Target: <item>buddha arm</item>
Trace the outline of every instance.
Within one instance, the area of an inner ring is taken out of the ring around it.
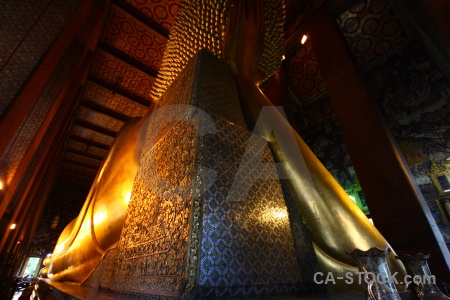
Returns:
[[[225,59],[235,75],[240,100],[244,110],[252,123],[258,125],[253,132],[265,138],[271,146],[277,161],[283,163],[285,173],[289,179],[288,184],[302,216],[312,240],[323,272],[344,273],[353,270],[354,262],[345,252],[358,248],[365,250],[372,247],[386,248],[390,246],[383,237],[321,163],[291,126],[281,113],[274,109],[270,109],[270,114],[260,114],[264,106],[273,107],[272,103],[268,100],[258,86],[263,75],[258,72],[258,63],[261,58],[262,49],[263,25],[262,1],[250,1],[235,3],[231,10],[229,26],[225,40]],[[392,272],[398,271],[405,275],[403,266],[391,253],[388,258]],[[275,137],[272,133],[272,128],[279,128]]]

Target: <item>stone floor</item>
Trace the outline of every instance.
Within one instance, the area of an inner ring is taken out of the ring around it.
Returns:
[[[123,295],[106,290],[92,288],[74,283],[62,282],[51,282],[47,279],[40,279],[40,285],[44,295],[39,295],[41,300],[49,299],[56,300],[73,300],[84,299],[89,300],[93,299],[98,300],[136,300],[136,297]],[[338,292],[326,294],[310,295],[283,297],[259,298],[257,300],[299,300],[352,300],[365,299],[363,292]],[[39,299],[30,297],[30,293],[26,294],[26,289],[19,292],[16,292],[12,300],[21,300],[26,299],[28,300]],[[412,295],[407,292],[401,292],[401,299],[411,299]]]
[[[78,284],[63,282],[65,283],[57,282],[50,282],[49,280],[43,279],[41,284],[51,286],[53,292],[51,293],[59,295],[60,299],[81,299],[112,300],[132,300],[137,298],[122,295],[105,290],[97,289],[84,286]],[[349,292],[344,293],[336,293],[324,295],[310,295],[286,297],[273,297],[269,300],[279,300],[284,299],[291,300],[302,299],[309,300],[307,299],[316,300],[331,300],[335,299],[340,300],[347,300],[364,299],[363,293]],[[18,298],[13,299],[18,300]]]

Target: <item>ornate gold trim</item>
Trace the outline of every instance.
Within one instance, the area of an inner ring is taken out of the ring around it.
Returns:
[[[444,161],[440,163],[431,162],[431,166],[427,174],[432,181],[438,192],[439,196],[450,195],[450,162]]]

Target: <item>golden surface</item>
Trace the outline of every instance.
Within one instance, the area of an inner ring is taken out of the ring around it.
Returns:
[[[48,267],[44,267],[40,270],[39,275],[39,277],[44,278],[48,278],[48,272],[49,268]]]
[[[137,154],[139,145],[136,141],[139,134],[141,122],[134,118],[123,128],[117,137],[96,178],[84,205],[78,217],[65,228],[58,240],[52,256],[49,273],[51,279],[57,281],[70,281],[81,282],[85,280],[96,266],[104,253],[115,245],[119,239],[138,166],[138,159]]]
[[[158,102],[161,96],[167,88],[186,65],[189,59],[195,55],[200,49],[205,49],[219,57],[223,57],[224,53],[223,44],[227,19],[227,11],[232,10],[235,2],[228,0],[214,1],[194,0],[183,1],[180,5],[174,25],[170,32],[169,40],[166,46],[164,57],[157,79],[151,92],[151,95],[154,101]],[[284,53],[283,38],[284,12],[283,0],[266,0],[264,4],[266,8],[264,11],[264,27],[266,33],[264,37],[264,47],[262,50],[262,57],[258,64],[260,68],[268,77],[281,66],[282,57]]]
[[[264,75],[258,67],[258,62],[262,56],[263,41],[262,37],[264,18],[262,1],[249,1],[244,5],[240,2],[232,13],[227,31],[225,53],[227,60],[236,76],[239,95],[244,109],[255,126],[254,132],[260,135],[269,141],[278,162],[283,163],[283,169],[289,179],[289,187],[298,205],[301,215],[313,242],[322,272],[332,272],[335,277],[340,276],[344,277],[346,272],[356,272],[355,264],[352,258],[347,255],[345,251],[351,251],[355,248],[366,250],[372,247],[378,247],[383,249],[390,247],[388,243],[341,187],[290,125],[283,115],[275,108],[258,87]],[[396,254],[392,253],[387,257],[391,272],[399,272],[399,279],[406,274],[403,264],[394,258]],[[348,289],[353,287],[344,284],[328,286],[332,289]]]
[[[260,118],[260,113],[263,107],[274,107],[257,86],[267,76],[266,71],[261,72],[260,63],[264,56],[263,44],[276,48],[280,32],[275,30],[275,36],[264,27],[264,19],[269,16],[273,20],[280,20],[278,7],[271,13],[265,12],[260,1],[233,2],[229,24],[225,37],[224,57],[235,74],[240,98],[247,116],[258,126],[256,132],[270,142],[277,160],[284,163],[284,170],[290,180],[290,188],[299,208],[301,215],[313,242],[322,272],[333,272],[335,276],[343,276],[348,271],[356,271],[353,260],[344,253],[357,248],[364,250],[373,247],[385,248],[390,246],[382,236],[319,161],[281,114],[271,109],[268,116]],[[109,155],[97,177],[79,217],[66,228],[59,239],[53,255],[50,276],[54,280],[65,280],[81,282],[89,275],[98,263],[102,255],[119,240],[129,198],[138,165],[136,155],[139,151],[143,136],[138,137],[140,123],[134,122],[126,127],[117,138]],[[213,39],[208,28],[211,24],[219,26],[224,18],[224,3],[208,14],[202,4],[200,14],[209,21],[171,34],[171,38],[187,49],[177,53],[171,47],[166,58],[170,65],[162,74],[165,84],[169,84],[196,49],[206,47],[205,41],[223,38],[223,28],[216,32]],[[395,253],[390,253],[388,259],[389,265],[392,272],[398,271],[400,279],[405,273],[402,263],[394,258]],[[178,23],[185,26],[195,17],[180,15]],[[183,44],[187,37],[180,34],[184,30],[190,31],[189,38],[195,44]],[[221,46],[214,42],[211,44],[219,54]],[[348,289],[352,287],[335,285],[329,288]],[[164,90],[161,85],[156,91],[159,96]],[[277,128],[275,138],[272,132],[273,128]],[[270,57],[276,61],[281,59],[277,57]]]

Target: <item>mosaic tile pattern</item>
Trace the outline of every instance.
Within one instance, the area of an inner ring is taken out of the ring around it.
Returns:
[[[201,49],[206,49],[219,57],[222,57],[223,39],[225,35],[226,24],[227,8],[229,1],[204,1],[194,0],[181,3],[177,16],[177,20],[172,28],[165,52],[163,61],[153,90],[151,91],[153,99],[157,102],[168,87],[187,64],[190,59]],[[284,51],[283,35],[284,13],[284,8],[283,1],[279,0],[264,1],[264,26],[266,34],[264,36],[264,44],[258,69],[269,78],[275,71],[279,69]]]
[[[402,300],[393,282],[388,278],[386,274],[390,274],[386,256],[391,250],[390,248],[382,249],[374,247],[364,251],[357,249],[346,253],[354,259],[360,272],[364,273],[368,273],[367,279],[363,280],[364,291],[365,293],[365,298],[369,299],[392,300]],[[378,278],[373,278],[375,276]]]
[[[83,143],[75,141],[69,139],[67,143],[67,149],[72,149],[84,152],[95,155],[100,157],[104,157],[108,154],[108,150],[100,149],[96,147],[87,145]]]
[[[145,170],[151,173],[146,174],[147,180],[143,179],[141,173],[136,177],[126,219],[119,246],[118,263],[115,275],[114,289],[121,291],[129,290],[142,294],[150,294],[162,296],[176,296],[181,288],[186,274],[187,249],[192,200],[183,200],[192,198],[192,185],[186,186],[191,181],[195,170],[194,160],[195,156],[195,128],[181,122],[172,128],[157,144],[148,155],[155,159],[156,168],[148,164],[144,165]],[[157,183],[161,181],[160,176],[165,180],[169,181],[174,190],[167,189],[167,185]],[[187,188],[178,190],[179,185]],[[148,186],[148,180],[154,184]],[[179,190],[183,190],[183,194],[179,195]]]
[[[3,1],[1,5],[2,26],[0,28],[1,37],[0,38],[0,64],[3,66],[7,61],[10,56],[14,53],[14,49],[18,46],[27,33],[36,21],[38,21],[40,16],[47,10],[51,0],[43,0],[39,1],[25,0],[19,5],[13,1]],[[7,32],[15,32],[16,34],[12,35]],[[15,18],[11,17],[13,16],[18,16]]]
[[[97,104],[108,109],[126,116],[131,118],[136,117],[140,117],[144,115],[147,111],[147,107],[143,105],[130,101],[129,99],[118,94],[114,94],[109,90],[102,87],[92,82],[88,82],[84,97],[89,101]]]
[[[107,31],[105,35],[104,42],[116,49],[117,49],[156,71],[160,68],[166,42],[166,39],[150,28],[122,10],[114,6],[113,7],[112,12]]]
[[[113,248],[108,251],[102,259],[94,271],[82,284],[86,286],[95,288],[99,287],[109,289],[112,287],[112,283],[114,276],[114,271],[115,267],[114,265],[117,260],[117,256],[118,250],[117,248]]]
[[[111,117],[101,113],[91,110],[91,109],[80,106],[79,109],[78,115],[78,119],[101,126],[101,127],[117,132],[119,132],[122,127],[124,124],[124,122]]]
[[[289,207],[285,205],[284,190],[278,180],[258,180],[258,173],[267,170],[259,168],[259,160],[248,170],[255,180],[253,184],[247,179],[239,182],[238,192],[244,187],[249,187],[248,196],[239,201],[227,198],[243,156],[246,151],[257,157],[262,144],[264,151],[261,163],[274,163],[268,144],[264,139],[256,137],[245,128],[213,113],[204,116],[192,107],[185,109],[183,105],[182,118],[176,122],[165,114],[165,127],[160,132],[148,131],[141,160],[141,167],[135,180],[124,227],[116,255],[109,255],[99,268],[104,268],[113,262],[115,270],[106,272],[115,278],[110,286],[114,291],[150,298],[170,298],[193,299],[239,297],[254,297],[293,294],[321,289],[312,283],[312,273],[318,269],[311,243],[292,199]],[[190,98],[192,104],[207,104],[200,109],[208,110],[208,103],[216,103],[216,94],[198,92],[207,89],[211,81],[218,80],[215,84],[226,82],[218,91],[235,90],[234,86],[225,81],[220,81],[224,76],[214,76],[214,72],[227,72],[209,53],[201,53],[184,71],[184,75],[176,80],[163,98],[162,107],[172,104],[187,104]],[[97,270],[87,284],[97,285],[102,279],[101,272]],[[247,149],[247,142],[252,136],[260,141],[255,148]],[[236,98],[227,100],[231,109],[239,106]],[[216,134],[203,134],[211,131],[211,126],[217,129]],[[217,172],[215,180],[207,168]],[[277,169],[273,164],[270,170],[276,175]],[[294,237],[302,240],[294,242]]]
[[[194,258],[196,250],[200,259],[198,285],[197,291],[189,291],[189,282],[184,297],[194,292],[196,298],[250,297],[298,293],[321,289],[311,281],[312,275],[318,268],[313,248],[296,207],[286,190],[284,190],[286,201],[290,203],[288,213],[280,183],[276,180],[266,181],[256,180],[250,188],[248,185],[249,177],[240,181],[241,186],[236,190],[241,191],[243,186],[249,187],[249,196],[243,201],[234,202],[227,198],[243,154],[247,150],[247,141],[253,135],[245,129],[245,122],[240,117],[235,124],[244,126],[232,125],[226,118],[222,118],[227,110],[235,111],[239,108],[237,98],[226,99],[229,108],[212,112],[208,107],[209,103],[216,103],[221,97],[201,93],[197,104],[214,118],[217,134],[201,135],[197,155],[197,175],[196,192],[200,199],[195,198],[192,232],[193,245],[195,245],[195,230],[199,230],[198,235],[201,239],[199,248],[191,247],[191,254]],[[219,61],[207,53],[200,53],[198,64],[201,71],[193,85],[204,91],[216,80],[215,73],[227,72],[226,68],[218,70]],[[203,177],[201,170],[206,167],[218,172],[218,179],[205,191],[205,185],[212,183],[211,178]],[[260,163],[274,163],[266,141],[261,138],[260,141],[266,149]],[[198,214],[203,221],[197,229],[195,220]],[[252,169],[247,172],[257,178],[256,172],[262,170]],[[195,259],[191,263],[191,273],[194,269]],[[206,128],[200,127],[200,132],[206,132]],[[271,172],[277,172],[274,167]],[[297,240],[293,242],[293,235]]]
[[[387,0],[360,0],[336,20],[355,60],[359,67],[363,68],[367,66],[375,60],[383,56],[402,44],[409,40],[402,26],[392,10]]]
[[[103,51],[99,51],[95,67],[92,73],[95,77],[99,78],[124,90],[151,102],[149,94],[155,79],[149,75],[135,68],[107,53]]]
[[[19,184],[13,196],[8,205],[8,209],[14,212],[16,208],[24,194],[29,183],[37,167],[39,162],[44,154],[46,147],[48,146],[50,134],[52,133],[52,129],[55,127],[51,125],[44,135],[38,148],[35,153],[24,174],[20,180]]]
[[[249,150],[248,141],[253,135],[245,129],[231,125],[226,120],[216,119],[217,134],[203,136],[200,146],[202,154],[197,165],[209,168],[218,172],[218,177],[202,197],[202,224],[198,286],[195,298],[244,298],[294,294],[313,290],[315,286],[312,280],[312,271],[319,269],[300,268],[297,259],[290,222],[294,215],[288,213],[279,180],[256,180],[251,184],[252,178],[262,178],[267,170],[254,165],[248,167],[247,177],[240,180],[237,188],[241,197],[246,197],[239,201],[230,200],[231,187],[244,154],[258,157],[259,145]],[[299,251],[308,251],[307,261],[314,261],[313,249],[307,237],[305,229],[301,227],[304,240],[300,242],[309,246]],[[261,163],[274,163],[267,141],[260,138],[265,148]],[[294,223],[300,224],[299,214]],[[247,198],[244,191],[250,187]],[[271,171],[277,173],[274,164]],[[208,177],[201,181],[211,181]]]
[[[177,13],[179,4],[182,0],[124,0],[129,4],[138,9],[144,14],[151,19],[162,25],[162,26],[168,30],[170,30],[174,21],[176,13]]]
[[[10,183],[15,174],[20,162],[53,104],[64,85],[66,80],[76,63],[81,57],[83,49],[82,45],[76,44],[71,46],[61,60],[53,74],[28,115],[24,120],[16,135],[0,159],[0,164],[6,175],[7,184]]]
[[[0,5],[0,19],[2,20],[0,28],[0,89],[2,92],[0,96],[0,116],[4,112],[37,64],[53,41],[61,31],[64,26],[81,2],[81,0],[68,1],[62,0],[56,0],[52,1],[46,0],[26,0],[20,2],[20,6],[16,1],[3,1]],[[9,34],[12,32],[16,34]]]
[[[286,207],[289,215],[289,219],[294,245],[296,252],[297,260],[301,273],[301,277],[299,280],[301,287],[301,293],[307,294],[311,292],[326,292],[327,290],[326,286],[316,284],[311,280],[316,272],[320,270],[316,257],[315,251],[306,228],[302,220],[299,208],[295,202],[288,187],[288,180],[280,180],[281,184],[281,187],[285,201]]]
[[[318,62],[311,42],[307,42],[293,55],[289,57],[288,62],[283,64],[283,67],[290,80],[290,84],[294,87],[301,99],[305,104],[322,96],[326,91],[325,82],[321,76]]]
[[[373,62],[409,40],[399,21],[394,14],[386,0],[360,0],[337,18],[336,21],[343,35],[356,62],[360,68],[364,68],[368,66]],[[326,87],[323,79],[320,74],[319,65],[311,42],[306,42],[295,54],[289,57],[288,62],[283,64],[283,67],[290,80],[290,83],[297,92],[300,98],[305,104],[323,96],[326,92]]]
[[[114,138],[110,136],[105,135],[93,130],[76,125],[75,124],[72,128],[72,134],[76,136],[77,136],[97,142],[102,144],[111,146],[114,141]]]
[[[171,88],[167,90],[160,100],[159,106],[162,107],[175,104],[189,104],[196,107],[201,107],[202,110],[208,113],[220,115],[231,122],[246,128],[246,125],[240,103],[236,100],[238,96],[235,86],[235,81],[234,77],[231,73],[228,65],[223,62],[206,50],[200,50],[198,55],[194,56],[172,84]],[[201,66],[202,72],[197,74],[197,70]],[[186,86],[192,86],[192,90],[184,87]],[[192,100],[190,97],[190,92],[192,95]]]
[[[168,122],[162,131],[148,130],[141,158],[141,167],[134,184],[126,219],[119,246],[118,261],[113,285],[113,289],[122,292],[131,292],[148,295],[174,297],[178,295],[186,276],[186,269],[189,231],[193,192],[192,181],[195,170],[196,131],[194,127],[185,122]],[[183,102],[192,92],[192,75],[179,78],[180,85],[175,85],[172,103]],[[161,119],[156,119],[156,125],[169,119],[171,110]]]

